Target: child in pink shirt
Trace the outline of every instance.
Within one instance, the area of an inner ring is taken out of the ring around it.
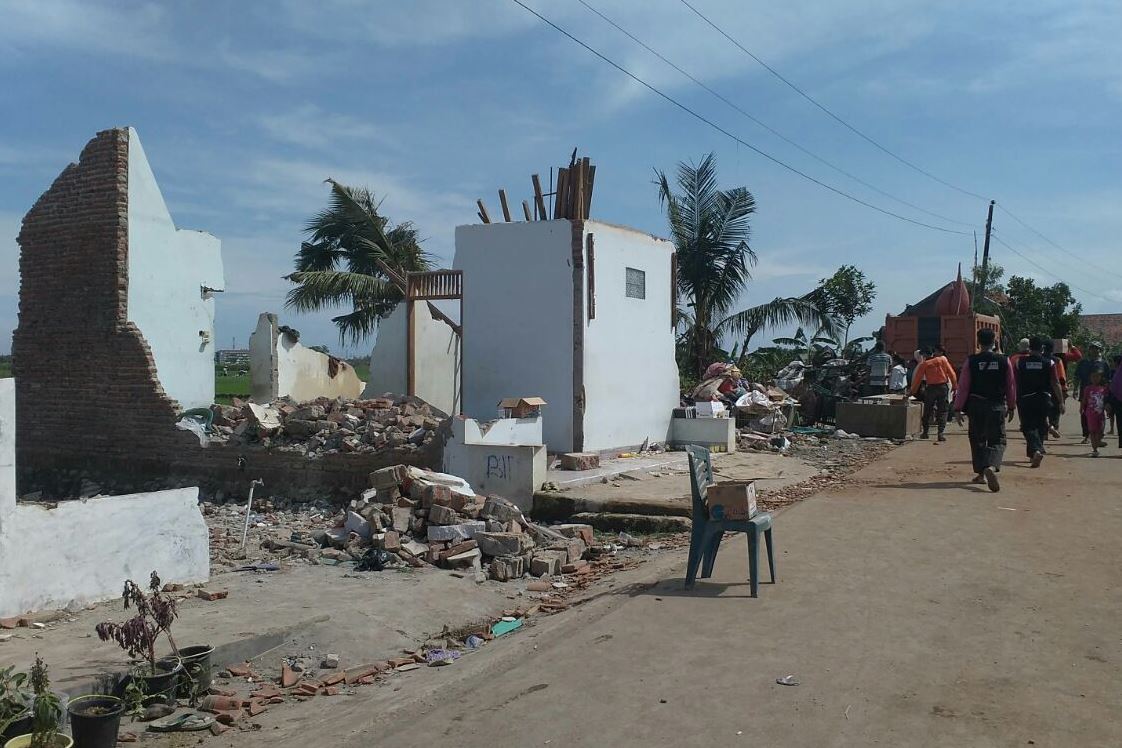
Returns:
[[[1086,421],[1089,435],[1093,450],[1092,456],[1099,457],[1098,448],[1105,445],[1103,438],[1107,414],[1106,413],[1109,390],[1103,383],[1103,376],[1100,370],[1094,370],[1090,377],[1090,384],[1083,388],[1081,395],[1081,411]]]

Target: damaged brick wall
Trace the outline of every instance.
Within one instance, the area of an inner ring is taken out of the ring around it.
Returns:
[[[58,498],[76,495],[83,478],[96,482],[103,491],[115,493],[199,484],[205,494],[244,495],[251,478],[264,477],[268,491],[292,496],[354,493],[365,489],[367,472],[400,461],[438,467],[442,443],[405,459],[391,452],[374,455],[328,455],[313,461],[299,455],[247,448],[201,447],[194,435],[174,428],[179,406],[160,387],[152,356],[141,332],[128,321],[128,129],[100,131],[83,149],[78,163],[68,166],[25,216],[19,237],[21,282],[18,326],[13,339],[13,366],[17,389],[17,470],[20,495],[37,490]],[[245,457],[244,470],[239,467],[239,457]]]

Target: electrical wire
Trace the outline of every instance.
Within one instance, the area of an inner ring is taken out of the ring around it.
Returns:
[[[1063,283],[1074,290],[1116,304],[1116,300],[1073,284],[1052,272],[1037,262],[1013,247],[1001,238],[996,231],[991,230],[991,238],[1042,272],[1058,281]]]
[[[934,225],[905,216],[862,199],[818,179],[788,164],[746,141],[680,102],[581,40],[520,0],[511,0],[515,3],[557,31],[633,80],[681,110],[729,138],[777,165],[819,186],[851,201],[883,214],[914,225],[945,233],[968,236],[969,232],[956,230]]]
[[[816,154],[762,121],[670,60],[584,0],[576,0],[583,6],[695,84],[765,130],[817,161],[873,191],[885,197],[917,211],[949,223],[965,226],[976,226],[976,223],[957,220],[926,209],[883,190]]]
[[[680,0],[687,8],[775,77],[826,114],[861,138],[886,154],[917,172],[949,188],[966,195],[985,200],[983,196],[947,181],[928,171],[892,151],[833,112],[744,46],[701,12],[687,0]]]
[[[1060,245],[1046,236],[1036,229],[1031,226],[1014,214],[1000,203],[996,203],[998,208],[1023,227],[1056,249],[1065,253],[1078,260],[1085,265],[1097,271],[1122,278],[1122,274],[1105,268],[1087,260],[1085,256],[1076,253]]]

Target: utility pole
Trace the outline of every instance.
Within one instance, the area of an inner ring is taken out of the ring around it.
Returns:
[[[981,281],[972,301],[972,303],[976,308],[979,298],[984,299],[988,280],[990,242],[992,225],[992,220],[995,201],[991,200],[988,207],[988,214],[986,223],[981,274]]]

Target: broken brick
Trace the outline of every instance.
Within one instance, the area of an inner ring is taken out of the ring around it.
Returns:
[[[196,596],[207,601],[215,601],[225,599],[227,598],[229,593],[227,589],[213,590],[199,589]]]
[[[575,453],[565,453],[560,456],[560,462],[559,466],[561,470],[570,471],[577,471],[592,470],[600,467],[600,457],[599,453],[591,452],[577,452]]]
[[[282,666],[280,680],[281,687],[288,688],[294,686],[300,680],[301,675],[292,669],[286,661]]]
[[[233,677],[247,677],[253,674],[252,669],[248,662],[246,663],[242,663],[227,665],[225,669]]]
[[[380,663],[374,663],[372,664],[364,665],[346,670],[344,674],[344,681],[349,685],[359,681],[366,677],[372,676],[388,668]]]
[[[580,572],[589,566],[588,561],[582,560],[577,560],[577,561],[563,565],[561,571],[567,574]]]
[[[252,717],[267,711],[267,707],[262,702],[252,701],[248,704],[247,709],[248,715]]]

